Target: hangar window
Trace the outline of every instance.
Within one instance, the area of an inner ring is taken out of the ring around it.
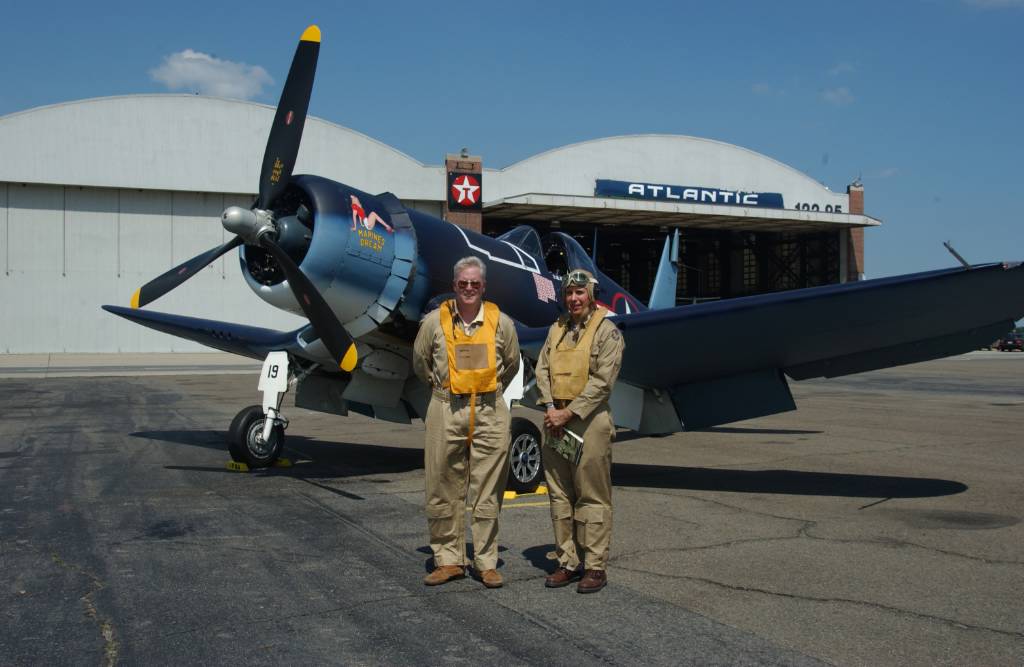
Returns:
[[[747,244],[743,249],[743,278],[744,290],[747,294],[756,292],[758,284],[758,269],[756,252],[754,248]]]

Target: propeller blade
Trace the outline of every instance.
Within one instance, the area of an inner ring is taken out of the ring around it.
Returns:
[[[260,244],[272,254],[281,267],[300,306],[320,338],[342,370],[349,372],[354,369],[358,360],[358,354],[354,342],[312,283],[288,255],[268,234],[260,238]]]
[[[295,53],[278,105],[264,155],[259,184],[259,195],[255,207],[268,210],[284,190],[289,182],[298,152],[314,79],[320,44],[320,29],[315,25],[311,25],[303,33]]]
[[[209,250],[180,264],[142,286],[133,295],[131,301],[131,308],[139,308],[148,304],[172,290],[190,278],[225,253],[243,244],[243,238],[236,236],[230,241],[221,246]]]

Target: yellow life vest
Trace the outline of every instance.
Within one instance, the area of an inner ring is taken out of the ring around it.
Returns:
[[[590,317],[578,341],[574,344],[569,333],[569,324],[571,320],[567,318],[556,323],[554,332],[548,352],[549,358],[549,372],[552,398],[558,400],[573,400],[582,392],[589,378],[589,369],[592,346],[596,331],[609,311],[599,306]]]
[[[496,335],[500,311],[496,305],[486,301],[482,303],[484,321],[471,336],[466,335],[462,327],[454,326],[453,318],[457,312],[452,301],[446,301],[441,305],[440,322],[445,337],[449,370],[447,387],[453,395],[476,394],[497,391]]]

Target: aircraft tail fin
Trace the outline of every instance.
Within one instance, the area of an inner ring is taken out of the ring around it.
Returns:
[[[648,307],[652,310],[676,307],[676,293],[678,281],[679,255],[679,232],[677,228],[671,236],[667,236],[652,289]]]

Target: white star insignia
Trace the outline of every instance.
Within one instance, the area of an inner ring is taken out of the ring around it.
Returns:
[[[454,182],[454,188],[459,191],[457,202],[460,204],[467,200],[471,203],[476,203],[476,193],[480,190],[480,186],[470,184],[468,177],[462,175],[461,179],[456,179]]]

